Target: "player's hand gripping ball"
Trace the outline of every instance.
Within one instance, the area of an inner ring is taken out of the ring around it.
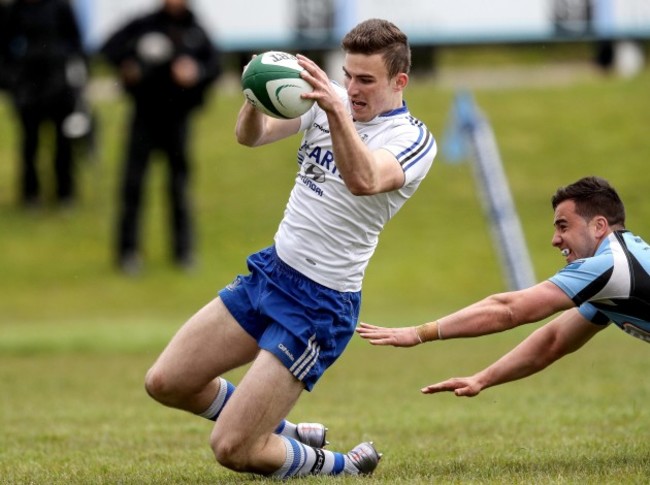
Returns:
[[[313,87],[300,77],[300,72],[304,70],[298,63],[297,59],[293,54],[277,51],[270,51],[259,55],[252,59],[243,72],[241,80],[243,92],[248,102],[261,112],[273,117],[283,119],[290,119],[299,117],[312,107],[314,100],[300,98],[300,94],[313,92]]]

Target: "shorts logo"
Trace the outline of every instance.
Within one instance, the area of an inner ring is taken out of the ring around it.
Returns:
[[[240,276],[237,276],[233,281],[233,282],[227,285],[226,288],[227,289],[231,291],[232,291],[238,286],[241,284],[241,280]]]
[[[293,363],[295,360],[295,359],[293,355],[286,346],[281,343],[279,345],[278,343],[278,347]]]

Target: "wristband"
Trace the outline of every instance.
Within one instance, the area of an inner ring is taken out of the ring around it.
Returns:
[[[416,334],[421,344],[422,343],[434,340],[441,340],[442,338],[440,331],[440,326],[437,320],[436,321],[423,324],[419,326],[415,327]]]

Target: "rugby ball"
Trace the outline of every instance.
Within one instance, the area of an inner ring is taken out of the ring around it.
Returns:
[[[300,98],[300,94],[312,92],[314,87],[300,77],[300,72],[304,70],[298,63],[297,58],[291,54],[279,51],[268,51],[253,58],[242,74],[241,82],[243,93],[248,102],[261,112],[273,117],[283,119],[290,119],[299,117],[312,107],[314,100]]]

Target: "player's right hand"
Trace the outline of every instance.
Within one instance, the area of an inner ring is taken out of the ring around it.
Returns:
[[[430,385],[421,389],[422,394],[432,394],[442,392],[453,392],[457,396],[473,397],[480,393],[482,387],[474,377],[466,377],[462,378],[452,378],[445,381]]]

